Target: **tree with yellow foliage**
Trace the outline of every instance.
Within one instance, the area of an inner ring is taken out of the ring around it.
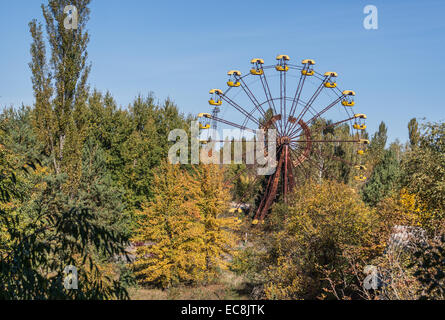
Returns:
[[[273,235],[274,239],[269,249],[265,270],[266,280],[264,293],[268,299],[304,299],[325,298],[349,295],[353,287],[359,285],[354,274],[349,272],[350,264],[349,258],[352,254],[357,260],[366,258],[367,252],[361,248],[366,248],[370,241],[373,221],[372,216],[372,211],[362,202],[358,193],[346,185],[338,182],[324,180],[320,183],[309,182],[294,191],[290,198],[290,202],[284,214],[283,228]]]
[[[197,204],[199,208],[200,216],[200,223],[204,226],[204,231],[202,235],[203,243],[202,249],[205,253],[206,257],[206,279],[210,280],[215,277],[220,269],[226,269],[228,266],[227,257],[234,254],[233,248],[236,247],[238,238],[234,232],[238,230],[241,222],[237,217],[226,215],[230,198],[230,188],[224,181],[224,171],[216,165],[210,164],[201,166],[195,170],[195,178],[199,184],[200,190]]]
[[[229,190],[223,186],[223,174],[216,166],[210,165],[194,168],[191,173],[181,169],[179,165],[173,165],[164,162],[157,171],[154,177],[154,199],[146,204],[139,214],[139,227],[132,241],[141,243],[137,250],[137,259],[134,264],[135,273],[140,283],[166,287],[180,283],[191,283],[206,280],[215,275],[217,270],[226,266],[223,254],[230,254],[237,243],[231,230],[237,227],[236,219],[222,216],[227,208]]]

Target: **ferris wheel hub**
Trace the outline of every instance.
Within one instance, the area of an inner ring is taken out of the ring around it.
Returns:
[[[290,137],[288,136],[282,136],[284,137],[280,137],[279,140],[279,145],[289,145],[291,141]]]

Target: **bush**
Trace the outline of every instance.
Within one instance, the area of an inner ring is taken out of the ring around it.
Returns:
[[[372,211],[362,202],[359,195],[351,188],[343,184],[332,181],[324,181],[320,184],[310,182],[295,191],[291,197],[287,213],[285,214],[283,230],[276,233],[272,245],[268,251],[268,266],[266,270],[266,280],[265,289],[266,297],[272,299],[287,299],[342,298],[355,295],[354,286],[360,286],[355,275],[349,271],[351,259],[365,259],[369,253],[365,250],[371,243]]]

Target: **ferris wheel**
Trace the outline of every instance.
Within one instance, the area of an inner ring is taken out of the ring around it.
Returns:
[[[260,203],[255,211],[253,224],[263,221],[278,194],[282,195],[285,200],[294,187],[309,177],[307,173],[314,169],[322,173],[327,157],[331,161],[337,161],[351,168],[354,179],[360,183],[366,181],[365,173],[366,169],[361,160],[369,143],[364,134],[366,114],[353,112],[355,104],[353,90],[341,90],[337,84],[337,73],[332,71],[320,73],[314,69],[315,61],[311,59],[303,59],[300,65],[291,64],[289,55],[278,55],[274,65],[265,65],[262,58],[251,59],[251,69],[243,75],[239,70],[230,70],[228,74],[227,89],[210,89],[210,99],[211,113],[202,113],[198,115],[200,129],[204,131],[214,127],[219,123],[228,128],[236,128],[255,136],[256,129],[276,129],[276,170],[268,176]],[[325,153],[328,147],[353,148],[354,159],[346,159],[340,154]],[[206,144],[213,139],[209,135],[201,143]],[[340,126],[344,134],[340,136],[335,132]],[[212,142],[224,142],[224,139]]]

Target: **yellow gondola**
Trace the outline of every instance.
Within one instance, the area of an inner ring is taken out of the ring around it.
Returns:
[[[276,60],[282,60],[289,61],[290,59],[291,58],[287,55],[278,55],[276,58]]]
[[[307,70],[302,70],[301,73],[303,75],[310,76],[314,75],[314,70],[309,70],[311,71]]]
[[[342,100],[342,105],[351,107],[355,105],[355,103],[352,97],[355,96],[355,92],[351,90],[346,90],[341,93],[346,97]]]
[[[364,130],[366,129],[366,125],[362,124],[355,124],[354,123],[353,128],[359,130]]]
[[[231,208],[229,211],[229,213],[242,213],[242,209],[240,208]]]
[[[277,71],[282,71],[286,72],[290,69],[289,68],[286,64],[285,66],[277,65],[275,66],[275,67]]]
[[[312,59],[306,59],[302,61],[302,64],[306,64],[315,65],[315,61]]]
[[[202,125],[200,122],[199,124],[199,128],[202,129],[209,129],[210,128],[210,124]]]
[[[230,77],[227,83],[228,86],[231,87],[239,87],[241,83],[238,80],[241,75],[241,72],[237,70],[230,70],[228,73],[229,77]]]
[[[315,61],[311,59],[304,59],[306,60],[302,60],[302,64],[304,65],[303,69],[301,72],[301,74],[306,76],[310,76],[314,75],[314,71],[315,70],[311,69],[311,66],[315,64]],[[307,64],[307,68],[306,66]]]
[[[356,169],[359,170],[366,170],[366,167],[363,165],[357,165],[353,167]]]
[[[288,55],[278,55],[276,58],[277,61],[278,59],[278,63],[275,67],[277,71],[287,72],[289,69],[290,68],[286,65],[286,61],[289,61],[290,59]]]
[[[221,100],[215,101],[212,99],[210,99],[209,102],[210,105],[216,106],[220,106],[222,103],[222,101]]]
[[[230,76],[232,75],[241,76],[241,72],[238,70],[230,70],[229,72],[228,70],[228,75]]]
[[[325,72],[324,76],[329,77],[336,77],[339,75],[335,72],[329,71],[327,72]]]
[[[238,87],[240,86],[240,82],[238,81],[236,82],[229,80],[227,83],[228,86],[231,87]]]
[[[198,118],[203,118],[203,117],[207,118],[211,118],[211,115],[208,113],[199,113],[198,116]]]
[[[343,106],[347,106],[351,107],[355,105],[355,103],[356,102],[352,101],[343,100],[342,103]]]
[[[364,150],[357,150],[357,154],[360,155],[364,155],[365,151],[364,153]]]
[[[328,72],[327,72],[323,75],[326,77],[326,81],[324,84],[325,87],[330,88],[336,88],[337,86],[336,81],[335,83],[335,78],[336,78],[338,74],[335,72],[330,71]]]
[[[253,67],[250,71],[251,74],[256,75],[263,75],[264,71],[263,72],[262,65],[264,64],[264,60],[259,58],[255,58],[251,60],[251,62],[254,66]]]
[[[370,143],[368,139],[360,139],[359,142],[360,144],[364,144],[368,145]]]
[[[253,64],[255,63],[260,64],[264,64],[264,60],[260,58],[255,58],[251,60],[252,65]]]
[[[250,71],[251,74],[254,75],[261,75],[263,74],[263,70],[261,69],[257,69],[259,70],[252,68]]]
[[[222,90],[218,89],[213,89],[208,92],[212,95],[212,96],[209,101],[209,104],[215,106],[219,106],[222,104],[222,100],[218,96],[223,94]]]
[[[367,119],[367,118],[366,114],[354,114],[354,118]]]

